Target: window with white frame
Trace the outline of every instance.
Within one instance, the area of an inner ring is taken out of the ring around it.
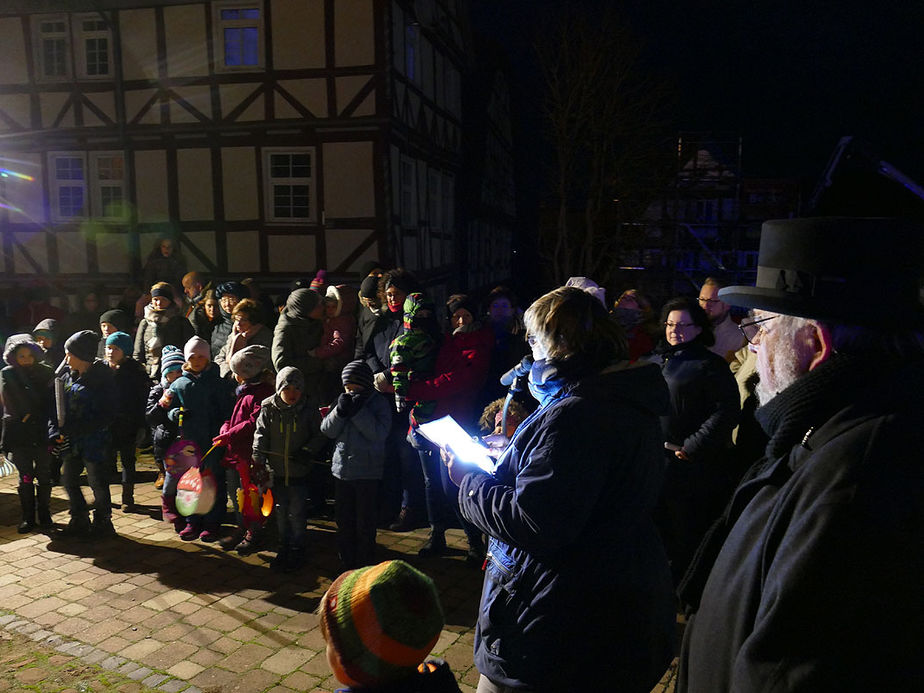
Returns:
[[[75,17],[74,33],[76,38],[75,43],[77,50],[75,56],[77,61],[78,75],[86,79],[101,78],[108,78],[111,74],[111,37],[108,22],[98,15],[82,15]]]
[[[248,3],[236,2],[223,2],[214,4],[214,18],[217,71],[243,71],[263,68],[263,16],[262,1]]]
[[[401,206],[400,213],[402,226],[406,228],[415,227],[417,224],[417,211],[416,206],[417,202],[416,167],[414,160],[408,157],[402,156],[400,162],[400,192]]]
[[[86,204],[87,200],[87,190],[86,159],[84,153],[67,153],[51,154],[49,163],[51,192],[51,209],[53,221],[66,221],[87,216]]]
[[[126,217],[125,196],[125,158],[122,152],[93,152],[91,156],[91,186],[90,190],[92,202],[91,207],[94,216],[106,219],[122,219]]]
[[[96,80],[112,78],[112,39],[110,23],[102,13],[67,15],[45,15],[36,17],[34,22],[37,80],[45,82],[65,81],[75,76],[79,79]],[[72,44],[74,48],[72,63],[71,48]]]
[[[43,16],[36,19],[36,50],[38,77],[45,81],[66,79],[70,76],[69,61],[69,34],[67,16]]]
[[[266,209],[266,217],[268,221],[293,223],[315,221],[317,217],[317,211],[313,202],[314,196],[314,151],[311,147],[297,150],[289,149],[265,149],[263,153]]]
[[[120,152],[63,152],[49,154],[50,205],[52,220],[62,222],[90,217],[103,220],[123,220],[126,215],[125,155]]]

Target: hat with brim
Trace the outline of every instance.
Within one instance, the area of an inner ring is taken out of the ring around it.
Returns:
[[[924,312],[919,296],[920,279],[924,265],[924,228],[908,221],[888,218],[819,217],[768,221],[762,226],[755,286],[730,286],[719,290],[719,298],[732,305],[807,318],[836,321],[854,325],[885,326],[924,324]]]

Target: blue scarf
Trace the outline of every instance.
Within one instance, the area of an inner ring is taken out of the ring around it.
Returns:
[[[566,380],[560,376],[557,367],[544,359],[534,361],[529,373],[528,384],[530,394],[539,402],[540,407],[544,407],[561,396],[567,384]]]

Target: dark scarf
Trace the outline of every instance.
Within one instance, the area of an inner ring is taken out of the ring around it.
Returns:
[[[806,445],[814,431],[830,419],[832,415],[854,399],[856,393],[902,364],[897,361],[878,356],[874,358],[836,354],[815,369],[799,377],[794,383],[756,410],[755,417],[769,437],[764,456],[748,470],[732,497],[723,514],[707,532],[678,588],[678,594],[689,612],[697,610],[706,581],[724,543],[739,516],[758,492],[768,484],[782,485],[793,474],[789,465],[777,464],[796,444]]]

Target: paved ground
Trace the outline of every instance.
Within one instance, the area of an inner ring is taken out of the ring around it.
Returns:
[[[54,683],[54,655],[74,658],[78,663],[112,671],[139,683],[112,685],[120,691],[210,692],[305,691],[328,693],[339,687],[328,670],[316,612],[318,601],[338,571],[332,521],[313,521],[309,529],[310,558],[304,570],[287,576],[269,571],[270,551],[243,557],[222,551],[216,544],[184,543],[160,520],[159,493],[153,487],[153,466],[143,461],[138,466],[145,481],[136,487],[137,512],[125,514],[116,509],[112,516],[119,536],[100,542],[63,541],[41,534],[18,535],[19,510],[15,476],[0,479],[0,629],[25,634],[37,644],[34,658],[3,657],[4,638],[0,638],[0,669],[31,667],[30,690],[61,691]],[[425,529],[406,534],[379,531],[379,559],[404,558],[431,576],[439,587],[447,623],[433,652],[449,662],[464,692],[474,691],[478,675],[472,664],[473,627],[483,574],[464,563],[462,531],[449,531],[453,555],[437,559],[418,559],[415,553],[426,537]],[[68,520],[64,490],[56,486],[52,499],[54,518],[59,525]],[[672,689],[670,672],[655,690],[666,693]],[[119,500],[119,486],[112,485],[113,501]]]

